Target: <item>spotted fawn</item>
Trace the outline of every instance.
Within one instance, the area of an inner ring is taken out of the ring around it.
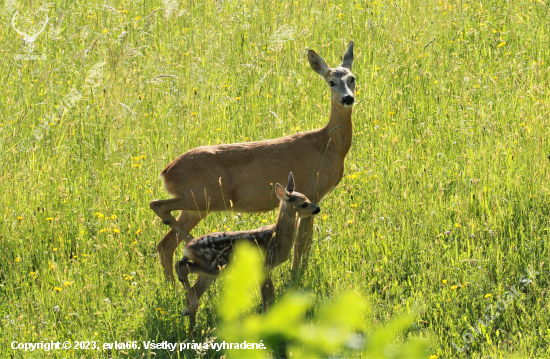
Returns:
[[[274,295],[274,287],[269,274],[271,269],[289,259],[291,250],[293,246],[297,227],[301,218],[313,216],[320,212],[320,207],[314,204],[304,195],[294,190],[294,178],[290,172],[286,189],[279,184],[275,184],[275,193],[280,202],[278,218],[275,224],[247,231],[221,232],[212,233],[195,238],[186,244],[183,259],[175,264],[176,272],[187,293],[186,302],[187,308],[183,315],[189,315],[192,328],[195,324],[198,301],[207,288],[231,260],[235,244],[241,242],[251,242],[265,253],[264,266],[268,273],[267,277],[261,287],[262,303],[265,312]],[[191,273],[199,275],[203,280],[197,279],[195,286],[191,287],[188,277]]]

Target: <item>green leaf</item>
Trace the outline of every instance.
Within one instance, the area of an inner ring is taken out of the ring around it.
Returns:
[[[220,315],[224,321],[232,321],[238,318],[246,308],[252,304],[253,298],[252,293],[254,289],[259,287],[265,278],[265,274],[262,269],[262,259],[257,249],[248,243],[243,243],[236,246],[233,256],[230,260],[231,262],[225,274],[225,285],[221,297],[219,308]]]

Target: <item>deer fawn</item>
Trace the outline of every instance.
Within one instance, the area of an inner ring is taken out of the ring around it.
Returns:
[[[191,329],[195,324],[198,301],[209,285],[231,259],[234,245],[242,241],[248,241],[256,245],[265,252],[264,266],[269,273],[261,288],[263,310],[266,310],[273,297],[274,287],[269,274],[271,269],[286,261],[290,255],[296,231],[296,224],[302,218],[310,217],[319,213],[321,208],[309,201],[307,197],[300,193],[294,191],[294,178],[290,172],[286,189],[277,183],[275,187],[275,193],[280,202],[278,218],[275,224],[248,231],[230,232],[220,232],[204,235],[196,238],[187,243],[185,247],[185,255],[182,260],[176,263],[176,271],[179,279],[187,292],[186,303],[187,307],[185,314],[189,314]],[[208,285],[204,286],[198,281],[192,289],[188,279],[189,273],[198,274],[209,278]]]
[[[156,246],[167,279],[173,280],[173,254],[181,241],[189,242],[193,237],[189,232],[211,211],[231,211],[254,213],[275,209],[278,204],[272,195],[272,184],[283,181],[290,171],[297,175],[299,188],[304,189],[304,195],[317,203],[339,183],[344,174],[344,161],[352,142],[352,110],[355,99],[355,78],[351,72],[353,60],[353,42],[350,42],[339,67],[331,69],[321,57],[310,49],[308,59],[313,70],[323,77],[331,90],[331,110],[328,124],[320,129],[302,132],[281,138],[256,142],[205,146],[192,149],[172,161],[161,173],[166,190],[176,198],[150,202],[150,207],[171,229]],[[303,255],[303,270],[307,264],[307,256],[312,238],[313,218],[301,220],[294,248],[293,273],[297,273]],[[170,212],[175,210],[181,210],[177,221]],[[208,286],[205,278],[202,284]]]

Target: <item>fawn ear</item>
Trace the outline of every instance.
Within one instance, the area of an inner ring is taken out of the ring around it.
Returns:
[[[288,182],[286,187],[286,191],[289,193],[292,193],[294,191],[295,185],[293,176],[292,172],[289,173]]]
[[[343,60],[340,66],[341,67],[351,70],[353,62],[353,45],[355,44],[351,40],[344,55]]]
[[[316,53],[312,50],[308,50],[308,60],[312,69],[324,78],[325,77],[329,74],[330,70],[329,66],[326,63],[323,58]]]
[[[277,183],[275,187],[275,192],[277,197],[282,201],[284,201],[288,199],[288,197],[287,193],[283,187],[278,183]]]

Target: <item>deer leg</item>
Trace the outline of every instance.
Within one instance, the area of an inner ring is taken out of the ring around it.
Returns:
[[[187,231],[186,232],[180,224],[174,217],[171,213],[171,211],[178,210],[186,210],[188,206],[183,198],[172,198],[174,199],[163,200],[151,201],[149,205],[152,210],[159,216],[164,224],[169,225],[184,240],[187,237],[193,238]]]
[[[200,299],[205,292],[213,281],[215,280],[215,277],[204,275],[199,275],[196,281],[194,286],[192,288],[197,298],[197,300],[201,300]]]
[[[192,271],[193,263],[188,262],[188,260],[185,256],[182,261],[178,261],[176,264],[176,270],[179,280],[182,284],[186,293],[186,309],[183,315],[185,315],[191,312],[195,313],[198,307],[198,301],[191,286],[189,282],[188,276]],[[193,328],[195,325],[195,316],[193,315],[190,319],[190,328]]]
[[[300,272],[303,273],[307,269],[307,265],[310,247],[312,239],[313,225],[313,217],[309,217],[301,219],[296,238],[294,245],[294,250],[292,268],[292,274],[295,278]]]
[[[262,305],[264,314],[267,311],[268,307],[271,303],[273,300],[275,288],[274,287],[270,274],[268,274],[268,275],[261,287]]]
[[[192,293],[193,292],[198,303],[201,297],[208,288],[213,281],[214,281],[215,277],[208,276],[199,274],[195,283],[195,285],[191,289]],[[198,305],[196,308],[192,308],[189,302],[186,297],[186,304],[187,308],[183,314],[189,316],[190,324],[190,328],[194,327],[196,323],[196,313],[198,309]]]
[[[186,257],[176,263],[176,270],[178,277],[186,292],[186,309],[183,315],[189,315],[191,330],[196,325],[196,312],[198,309],[198,301],[202,295],[206,290],[213,280],[215,278],[204,276],[205,270],[198,265],[191,262]],[[188,277],[190,273],[197,274],[199,275],[197,281],[192,288],[189,282]]]
[[[210,276],[202,275],[199,274],[195,283],[191,290],[194,294],[198,302],[215,278]],[[189,315],[191,323],[191,319],[194,323],[195,321],[197,307],[193,312],[189,311],[190,307],[186,300],[187,308],[189,308],[185,311],[184,315]]]
[[[160,261],[163,268],[166,280],[174,281],[173,267],[174,269],[173,260],[174,254],[181,241],[189,242],[193,237],[188,233],[206,216],[206,212],[186,211],[181,211],[177,221],[189,236],[184,238],[179,237],[176,232],[172,229],[161,239],[157,245],[157,250],[159,254]]]

